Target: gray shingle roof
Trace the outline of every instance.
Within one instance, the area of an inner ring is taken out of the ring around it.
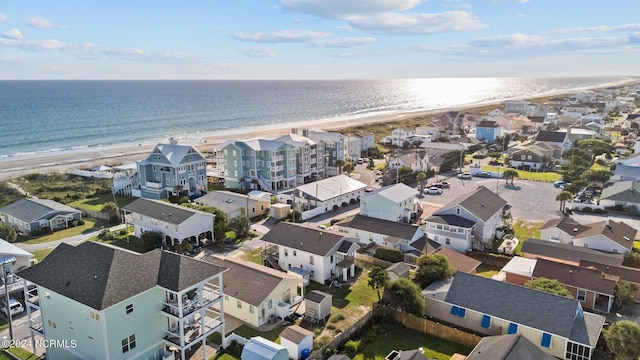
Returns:
[[[176,225],[180,225],[188,219],[198,213],[198,211],[177,205],[172,204],[162,201],[140,198],[138,198],[121,209],[131,212],[144,215],[154,219],[161,220]]]
[[[23,198],[12,203],[0,209],[0,213],[4,213],[21,220],[29,223],[41,219],[50,219],[59,214],[80,213],[81,211],[60,203],[51,200],[28,198]]]
[[[431,215],[423,221],[425,221],[447,225],[451,225],[466,228],[470,228],[477,223],[473,222],[475,221],[468,220],[456,215]]]
[[[419,229],[418,227],[412,225],[375,218],[361,215],[357,215],[350,221],[346,221],[340,225],[355,229],[363,230],[379,234],[391,236],[401,239],[411,240]]]
[[[540,130],[536,136],[535,141],[552,142],[562,143],[567,135],[566,133],[560,132],[554,132],[550,131]]]
[[[623,260],[623,254],[619,254],[607,253],[592,249],[537,239],[531,238],[523,242],[521,252],[537,257],[539,256],[578,263],[582,260],[588,260],[605,264],[620,265]]]
[[[36,284],[95,309],[102,310],[139,294],[151,288],[158,286],[174,291],[180,291],[216,275],[224,270],[224,268],[170,252],[157,249],[142,255],[114,247],[91,242],[86,242],[76,246],[62,245],[55,250],[40,263],[19,272],[19,276]]]
[[[618,181],[605,187],[602,191],[600,198],[602,200],[620,201],[627,203],[640,203],[640,182],[631,180],[627,181]],[[626,166],[619,164],[616,168],[615,175],[628,175],[632,174],[636,177],[640,172],[640,168],[633,166]],[[621,170],[630,170],[625,172]]]
[[[533,278],[539,278],[543,277],[549,279],[555,279],[564,285],[588,290],[604,294],[613,295],[618,280],[608,277],[603,276],[603,272],[599,270],[552,261],[542,259],[538,259],[532,274]]]
[[[304,251],[318,255],[325,256],[329,254],[333,249],[337,249],[343,240],[345,235],[326,230],[320,230],[300,225],[284,222],[280,222],[261,238],[263,241],[274,244]]]
[[[305,299],[306,299],[315,303],[320,303],[326,298],[332,298],[332,295],[323,292],[318,290],[312,290],[312,291],[308,293],[305,295]]]
[[[598,235],[601,235],[615,242],[630,251],[633,247],[633,241],[637,235],[637,230],[623,222],[618,222],[611,220],[606,220],[584,225],[577,223],[574,219],[567,217],[549,220],[541,229],[546,229],[556,227],[576,239],[586,238]]]
[[[589,328],[592,324],[587,325],[577,299],[571,299],[524,287],[461,272],[457,272],[445,298],[445,302],[519,324],[564,337],[576,342],[594,347],[597,339],[591,338]],[[604,323],[605,318],[597,314],[597,318],[591,318],[590,321],[600,322],[600,329]]]
[[[219,267],[229,269],[223,274],[224,292],[225,294],[257,307],[261,304],[276,287],[285,279],[296,280],[294,277],[283,272],[256,264],[214,257],[207,257],[206,262],[211,263]]]
[[[468,360],[525,360],[529,359],[546,360],[555,360],[556,358],[545,353],[525,337],[519,334],[511,334],[509,335],[501,335],[484,337],[465,359]]]
[[[497,194],[483,186],[481,186],[473,192],[457,198],[445,205],[438,211],[433,214],[438,216],[443,211],[459,205],[483,221],[486,221],[502,209],[507,205],[507,201],[503,199]]]
[[[290,325],[281,332],[280,335],[281,338],[289,340],[296,344],[300,344],[304,339],[305,337],[309,336],[313,336],[313,333],[310,331],[297,325]]]

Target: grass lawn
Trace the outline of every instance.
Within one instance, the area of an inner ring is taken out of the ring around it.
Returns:
[[[7,359],[12,360],[17,357],[18,359],[27,360],[31,360],[40,359],[40,357],[21,348],[10,348],[1,352],[0,353],[0,360],[2,360]],[[9,352],[16,357],[11,356],[6,354],[5,352]]]
[[[516,255],[522,255],[521,250],[522,245],[524,241],[530,238],[540,238],[540,231],[544,223],[542,222],[531,222],[518,219],[513,225],[513,228],[515,236],[519,241],[515,251]]]
[[[136,252],[141,253],[145,253],[145,246],[142,240],[130,234],[124,235],[120,235],[118,232],[116,235],[116,239],[112,240],[101,240],[96,237],[92,237],[90,240],[99,243],[108,244],[119,247]]]
[[[47,255],[53,251],[53,248],[49,248],[47,249],[37,250],[32,252],[32,253],[37,261],[39,262],[43,260]]]
[[[590,169],[596,171],[608,171],[610,170],[609,166],[603,165],[597,164],[599,163],[594,162]]]
[[[498,267],[485,264],[481,264],[476,270],[476,274],[483,277],[490,278],[499,272],[500,268]]]
[[[384,326],[379,325],[373,330],[374,334],[368,335],[375,340],[364,346],[360,353],[353,358],[355,360],[382,360],[394,349],[404,350],[415,349],[422,347],[426,358],[431,359],[437,358],[438,360],[449,359],[455,353],[467,354],[472,350],[464,346],[427,334],[406,328],[399,323],[394,322],[384,324]]]
[[[634,242],[634,248],[638,250],[640,250],[640,241],[636,240]]]
[[[85,223],[82,225],[57,231],[46,235],[37,237],[31,236],[19,236],[18,242],[24,242],[28,244],[38,244],[63,239],[69,237],[88,233],[99,230],[105,227],[109,227],[111,224],[104,220],[89,218],[82,219]]]
[[[95,195],[72,202],[67,204],[67,205],[78,208],[96,211],[101,211],[102,207],[105,203],[114,201],[114,196],[111,194],[101,194],[99,195]],[[116,195],[115,197],[118,207],[122,207],[132,202],[136,198],[128,196]]]
[[[524,180],[528,180],[548,182],[554,182],[560,180],[562,176],[558,173],[554,172],[537,172],[527,171],[512,169],[518,171],[518,177],[514,180],[514,184],[519,179]],[[481,170],[486,171],[503,173],[506,169],[504,167],[490,166],[481,166]]]
[[[242,259],[246,261],[253,262],[258,264],[263,265],[263,261],[261,253],[262,249],[258,248],[253,250],[252,251],[246,252],[242,255]]]

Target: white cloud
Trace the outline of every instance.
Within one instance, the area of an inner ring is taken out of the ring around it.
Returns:
[[[60,28],[64,28],[64,26],[58,25],[56,24],[52,21],[43,17],[35,15],[31,15],[27,20],[27,24],[32,27],[40,29]]]
[[[626,24],[614,26],[605,26],[605,25],[589,27],[580,27],[572,28],[558,29],[553,32],[558,33],[574,33],[597,32],[607,32],[630,31],[640,31],[640,23],[634,23],[632,24]]]
[[[263,46],[259,47],[245,48],[240,48],[239,51],[244,54],[250,57],[276,57],[277,53],[273,50],[267,46]]]
[[[9,22],[9,21],[8,17],[4,14],[0,13],[0,23],[4,23]]]
[[[21,40],[23,39],[23,35],[18,29],[14,28],[13,28],[6,32],[4,32],[2,33],[2,37],[9,39],[17,40]]]
[[[313,42],[314,46],[325,48],[348,48],[362,46],[370,44],[376,41],[376,39],[371,37],[351,37],[353,38],[331,39],[321,40]]]
[[[388,12],[403,11],[411,9],[420,4],[423,0],[281,0],[281,4],[283,8],[289,11],[311,14],[327,18],[339,19],[345,16],[353,15],[374,14]]]
[[[420,0],[281,0],[282,7],[289,11],[309,14],[330,19],[346,21],[352,27],[377,33],[402,34],[427,34],[443,32],[452,32],[481,29],[488,26],[479,20],[470,11],[448,11],[437,13],[423,13],[409,11],[424,1]],[[463,4],[465,10],[471,7]]]
[[[246,41],[251,41],[263,43],[272,43],[295,42],[311,42],[334,35],[332,33],[326,32],[319,32],[303,30],[284,30],[282,31],[263,33],[253,33],[237,32],[232,35],[235,39]]]
[[[412,13],[386,13],[373,16],[350,16],[345,19],[354,27],[378,33],[403,34],[427,34],[445,32],[454,32],[468,30],[479,30],[487,26],[467,12],[461,11],[449,11],[440,13]]]
[[[527,16],[527,15],[523,13],[520,13],[516,15],[518,18],[526,18]]]

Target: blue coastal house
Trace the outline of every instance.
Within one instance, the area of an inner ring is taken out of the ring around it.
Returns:
[[[489,143],[493,143],[498,136],[499,138],[502,134],[502,130],[496,121],[490,120],[482,120],[476,127],[476,139],[483,141],[487,141]]]
[[[207,191],[206,166],[206,159],[195,147],[184,145],[178,145],[176,139],[171,138],[169,144],[158,144],[146,159],[142,160],[137,163],[139,177],[140,181],[138,194],[135,190],[132,194],[143,198],[158,199],[168,198],[169,196],[186,195],[190,197],[198,196]]]
[[[34,232],[49,231],[53,231],[66,228],[74,221],[78,221],[82,219],[82,212],[76,209],[52,200],[29,198],[23,198],[12,203],[0,209],[0,221],[9,226],[13,227],[16,231],[27,234]]]

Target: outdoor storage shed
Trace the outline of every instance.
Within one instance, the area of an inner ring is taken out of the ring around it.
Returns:
[[[313,348],[313,334],[312,332],[297,325],[288,326],[280,335],[281,345],[283,346],[288,350],[290,359],[296,360],[307,358]]]
[[[287,349],[283,346],[259,336],[251,338],[245,345],[241,354],[241,360],[288,360],[289,357]]]
[[[306,308],[305,317],[311,321],[324,320],[329,314],[330,316],[332,301],[332,295],[317,290],[313,290],[305,296],[305,310]]]

